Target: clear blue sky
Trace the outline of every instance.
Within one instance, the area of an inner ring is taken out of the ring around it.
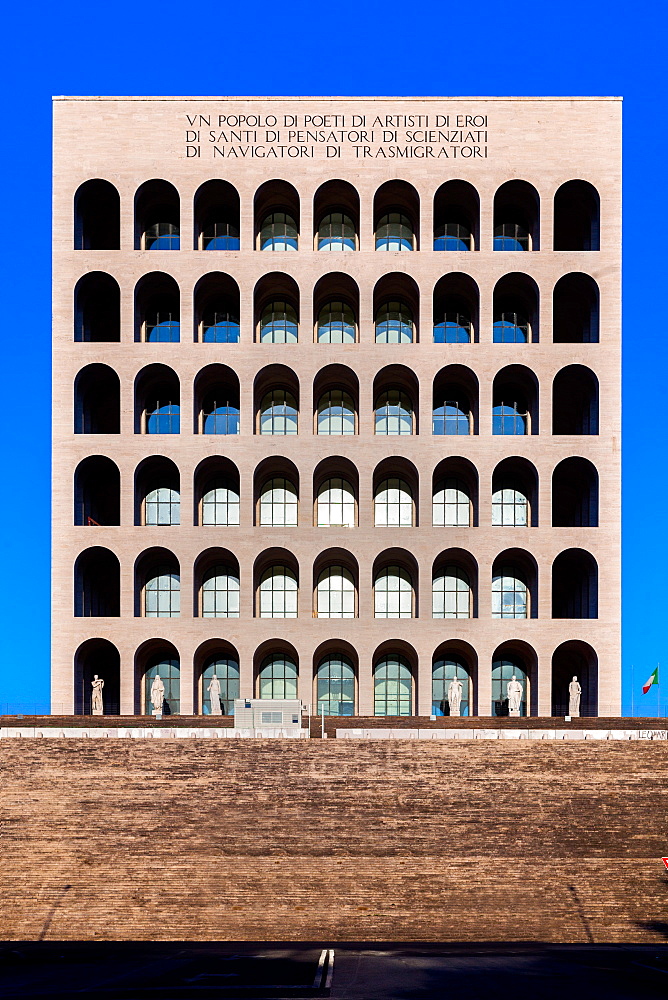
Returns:
[[[625,148],[624,615],[625,708],[630,711],[631,664],[635,664],[635,707],[656,713],[655,692],[641,698],[640,687],[658,661],[664,663],[662,701],[668,708],[668,645],[666,600],[668,551],[667,370],[668,171],[665,0],[623,5],[612,0],[548,2],[404,2],[272,3],[133,2],[45,4],[13,3],[5,16],[0,70],[3,111],[0,189],[4,194],[2,367],[4,402],[0,410],[2,451],[0,612],[0,710],[18,711],[28,702],[48,710],[49,666],[50,153],[51,95],[228,94],[259,95],[623,95]]]

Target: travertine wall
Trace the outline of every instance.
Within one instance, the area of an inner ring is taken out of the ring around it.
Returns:
[[[437,648],[450,639],[468,650],[475,675],[474,710],[490,714],[492,657],[501,643],[516,639],[537,656],[531,698],[534,714],[551,714],[551,655],[564,640],[581,639],[593,647],[599,662],[598,712],[613,716],[620,711],[620,488],[620,102],[612,99],[404,99],[62,98],[55,101],[54,176],[54,375],[53,712],[74,710],[74,657],[81,644],[92,636],[109,639],[121,653],[121,712],[142,709],[134,655],[144,642],[156,638],[175,644],[181,662],[181,712],[198,710],[197,652],[206,640],[226,640],[239,654],[242,696],[254,693],[253,660],[257,648],[280,638],[292,648],[300,666],[300,697],[311,704],[313,668],[324,643],[347,642],[358,660],[357,712],[373,713],[372,667],[378,646],[390,639],[411,659],[416,681],[414,712],[430,714],[432,657]],[[289,115],[406,115],[486,115],[485,154],[468,158],[383,158],[358,156],[356,143],[342,142],[340,156],[328,160],[321,144],[307,157],[233,159],[213,156],[204,139],[200,157],[186,157],[186,116],[234,114]],[[193,196],[203,182],[219,176],[232,182],[241,198],[241,250],[206,254],[193,248]],[[515,177],[532,183],[540,195],[540,250],[524,254],[492,252],[493,195],[502,183]],[[334,177],[352,182],[360,197],[359,252],[333,255],[312,250],[313,196],[322,183]],[[430,436],[433,378],[446,365],[455,363],[472,368],[480,383],[479,434],[457,439]],[[432,252],[433,198],[440,185],[455,177],[471,182],[480,196],[480,249],[469,254]],[[552,343],[552,289],[560,276],[577,270],[592,275],[601,290],[600,344]],[[591,459],[601,478],[598,528],[551,528],[551,475],[558,462],[573,454]],[[232,366],[241,383],[241,433],[223,438],[193,434],[193,381],[198,371],[214,361]],[[335,362],[351,367],[360,380],[359,431],[354,437],[324,438],[312,434],[312,382],[319,369]],[[279,177],[294,184],[301,202],[300,247],[298,253],[258,253],[254,248],[253,195],[262,182]],[[273,362],[290,366],[301,381],[300,435],[277,438],[253,434],[252,391],[256,373]],[[74,618],[72,571],[77,555],[91,544],[109,547],[121,563],[121,618]],[[95,176],[112,182],[121,194],[121,250],[73,251],[73,200],[79,185]],[[200,277],[216,269],[232,275],[241,289],[241,336],[239,344],[193,343],[193,288]],[[561,184],[579,178],[594,184],[601,198],[601,249],[597,252],[553,251],[553,196]],[[92,453],[111,457],[121,473],[121,525],[116,527],[73,527],[73,475],[79,462]],[[242,522],[237,529],[193,526],[193,472],[204,457],[220,453],[240,469]],[[599,563],[598,620],[551,620],[551,566],[558,553],[570,547],[586,548]],[[420,244],[415,253],[376,253],[373,248],[373,196],[381,184],[395,177],[413,184],[420,197]],[[94,361],[116,369],[121,381],[121,435],[73,435],[73,385],[77,372]],[[598,436],[552,436],[552,379],[560,369],[575,362],[594,370],[600,384],[600,428]],[[312,471],[326,454],[348,457],[359,471],[359,527],[345,530],[313,528]],[[181,379],[181,434],[156,438],[134,433],[133,385],[138,372],[155,361],[171,366]],[[254,343],[252,291],[260,277],[278,269],[294,277],[300,290],[300,341],[296,346]],[[121,343],[74,343],[73,290],[81,275],[94,270],[109,272],[121,286]],[[239,559],[242,612],[237,620],[192,617],[193,566],[199,553],[212,546],[225,547]],[[431,334],[433,288],[441,275],[455,271],[468,273],[480,288],[479,343],[434,345]],[[539,435],[495,438],[491,433],[493,375],[510,363],[529,366],[539,380]],[[479,475],[479,527],[437,528],[431,525],[431,484],[433,468],[448,454],[468,457]],[[515,270],[532,276],[540,289],[540,342],[525,344],[492,343],[492,294],[499,277]],[[168,179],[181,195],[181,251],[134,250],[133,200],[138,186],[152,178]],[[181,290],[181,343],[134,343],[133,290],[142,274],[158,270],[174,276]],[[360,289],[359,344],[314,344],[312,290],[319,277],[336,270],[352,275]],[[155,453],[173,459],[181,473],[181,526],[164,528],[134,526],[134,470],[143,459]],[[268,456],[286,456],[300,472],[300,521],[298,529],[253,528],[253,471]],[[412,275],[420,288],[419,342],[389,346],[374,343],[372,292],[379,278],[390,271]],[[344,622],[312,617],[312,567],[318,552],[339,547],[350,551],[359,564],[359,617]],[[379,370],[395,362],[413,370],[419,382],[418,435],[397,438],[373,436],[372,383]],[[539,476],[537,528],[491,527],[491,478],[500,459],[517,455],[531,460]],[[418,526],[397,531],[373,527],[372,474],[379,461],[395,456],[408,458],[419,472]],[[149,546],[165,546],[180,560],[182,597],[180,618],[153,620],[135,616],[134,564]],[[294,553],[300,568],[300,606],[297,620],[254,618],[253,563],[270,546],[282,546]],[[432,566],[438,554],[452,547],[468,551],[478,564],[477,618],[433,621],[430,604]],[[418,618],[392,621],[373,618],[372,565],[378,554],[398,545],[418,560]],[[492,561],[503,551],[517,546],[537,559],[536,619],[491,620]]]

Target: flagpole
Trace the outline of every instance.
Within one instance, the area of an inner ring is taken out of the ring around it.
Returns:
[[[634,704],[635,679],[634,670],[634,665],[633,662],[631,667],[632,675],[632,717],[635,717]]]
[[[657,718],[659,718],[660,714],[660,665],[661,664],[657,663]]]

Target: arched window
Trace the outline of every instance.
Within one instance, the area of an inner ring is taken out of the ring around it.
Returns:
[[[168,342],[180,342],[180,323],[178,303],[173,304],[167,303],[150,303],[144,314],[144,340],[149,343]]]
[[[434,245],[433,249],[436,251],[468,251],[473,250],[473,237],[471,231],[466,225],[454,222],[438,225],[434,232]]]
[[[320,618],[352,618],[356,617],[355,584],[352,573],[342,565],[333,565],[325,568],[319,575],[316,588],[316,615]]]
[[[450,476],[438,483],[433,494],[432,522],[434,526],[471,526],[471,502],[467,487],[464,481]]]
[[[180,524],[180,492],[165,485],[152,489],[146,494],[144,504],[144,521],[145,525],[163,526]]]
[[[264,217],[260,230],[259,249],[263,251],[296,251],[298,247],[298,228],[295,220],[290,214],[275,210]]]
[[[177,224],[166,222],[157,222],[148,226],[144,235],[144,250],[176,250],[180,249],[180,241],[179,228]]]
[[[529,499],[521,490],[514,488],[509,484],[500,487],[493,492],[492,503],[492,525],[515,526],[527,526],[529,522]]]
[[[520,716],[527,716],[527,704],[528,684],[526,672],[516,659],[503,657],[494,661],[492,669],[492,712],[494,716],[505,716],[509,714],[507,690],[508,683],[514,677],[522,684],[523,693],[520,705]]]
[[[350,394],[340,389],[331,389],[324,393],[318,402],[317,425],[317,435],[350,435],[355,434],[355,404]]]
[[[75,562],[74,585],[74,613],[76,617],[120,617],[120,564],[116,555],[108,549],[100,546],[95,546],[82,551]]]
[[[296,576],[290,568],[284,565],[274,565],[264,571],[261,578],[259,595],[260,611],[260,618],[297,618],[298,588]]]
[[[233,223],[228,221],[210,221],[204,227],[202,231],[202,250],[231,250],[235,251],[240,249],[239,228]]]
[[[374,596],[375,618],[412,618],[414,611],[414,595],[410,573],[398,565],[390,565],[378,572],[374,582]]]
[[[470,716],[471,686],[470,676],[465,664],[458,659],[447,657],[435,659],[432,670],[432,705],[431,714],[441,717],[450,715],[449,691],[450,683],[454,680],[458,680],[462,683],[459,716]]]
[[[530,235],[526,229],[519,224],[507,222],[496,226],[494,230],[494,245],[493,249],[496,251],[527,251],[531,249],[530,242]]]
[[[493,329],[493,343],[528,343],[531,339],[529,322],[526,316],[517,312],[507,310],[499,312],[494,320]]]
[[[348,304],[342,301],[332,301],[325,304],[319,312],[317,328],[317,340],[321,343],[356,343],[356,328],[354,312]]]
[[[382,480],[376,488],[374,499],[374,526],[414,526],[414,500],[411,488],[406,481],[397,477],[393,477]]]
[[[317,249],[327,251],[354,251],[357,247],[355,225],[350,216],[342,212],[331,212],[323,217],[318,228],[317,241]]]
[[[289,392],[282,389],[273,389],[265,395],[261,403],[260,412],[259,428],[260,434],[281,435],[298,434],[298,413],[295,397]]]
[[[213,303],[203,311],[201,325],[201,340],[205,343],[238,343],[240,335],[240,325],[238,311],[231,302],[227,302],[223,299]]]
[[[471,618],[472,594],[468,574],[462,569],[453,565],[446,565],[433,577],[432,588],[432,618]]]
[[[389,251],[411,251],[415,249],[415,239],[412,225],[410,219],[405,215],[399,212],[390,212],[380,218],[376,228],[375,249]]]
[[[144,590],[144,617],[178,617],[180,613],[180,574],[168,565],[151,568],[147,574]]]
[[[518,618],[523,619],[528,617],[528,590],[525,577],[521,570],[514,564],[500,566],[493,576],[492,589],[492,618]]]
[[[147,434],[180,434],[180,403],[159,397],[148,400],[145,414],[146,420],[145,425]]]
[[[377,343],[412,343],[414,338],[414,324],[412,310],[402,301],[388,301],[377,310],[375,325],[375,338]]]
[[[154,179],[146,182],[137,190],[135,197],[135,248],[143,250],[176,250],[180,249],[179,226],[180,204],[179,194],[173,185],[163,180]]]
[[[320,662],[316,672],[316,702],[318,715],[349,716],[354,715],[355,701],[355,671],[352,663],[347,656],[339,654],[330,656]]]
[[[297,698],[298,680],[298,668],[294,661],[288,656],[284,654],[276,654],[266,657],[261,665],[258,677],[258,696],[262,699],[280,700]]]
[[[201,677],[202,683],[202,693],[201,698],[202,714],[207,715],[213,714],[234,715],[234,700],[239,698],[240,684],[239,662],[233,657],[219,654],[215,654],[206,659]],[[214,710],[212,714],[211,695],[209,687],[214,677],[219,681],[219,706],[214,706]]]
[[[410,666],[406,658],[398,654],[389,654],[377,663],[374,670],[374,716],[408,716],[412,714],[413,692],[413,679]]]
[[[470,316],[465,312],[453,311],[446,311],[438,321],[434,323],[433,334],[434,343],[471,343],[472,325]]]
[[[240,250],[239,229],[240,202],[238,193],[232,185],[220,179],[213,179],[203,183],[197,191],[194,200],[195,232],[196,236],[195,249],[214,251],[236,251]]]
[[[240,523],[239,516],[240,499],[238,488],[223,476],[217,476],[209,482],[202,497],[202,525],[236,526]]]
[[[296,487],[289,479],[282,477],[274,477],[265,482],[261,491],[259,505],[259,524],[265,526],[296,526],[298,522],[298,496]]]
[[[159,676],[162,682],[164,690],[164,696],[161,712],[166,715],[180,714],[180,668],[179,659],[166,653],[162,653],[150,658],[147,665],[144,676],[144,710],[146,715],[154,715],[154,709],[151,696],[154,679]]]
[[[526,435],[528,431],[528,415],[524,402],[519,402],[500,401],[493,406],[493,435]]]
[[[297,313],[291,304],[285,301],[276,300],[267,303],[264,307],[260,318],[260,341],[264,343],[298,343],[298,326]]]
[[[216,390],[210,391],[204,398],[202,409],[202,434],[219,434],[226,435],[239,433],[240,414],[238,397],[235,390],[231,390],[223,386],[219,386]]]
[[[349,481],[339,477],[334,477],[324,481],[319,488],[317,496],[317,507],[316,522],[318,527],[354,527],[356,522],[355,501],[355,495],[353,487]]]
[[[375,433],[381,435],[400,435],[413,433],[413,414],[412,403],[409,396],[404,392],[398,389],[390,389],[381,394],[376,403],[375,414]]]
[[[222,564],[209,568],[203,577],[201,592],[201,617],[239,617],[239,608],[240,588],[238,574],[229,566]]]
[[[453,400],[444,400],[442,404],[433,408],[433,435],[469,435],[471,431],[471,416],[466,403]]]

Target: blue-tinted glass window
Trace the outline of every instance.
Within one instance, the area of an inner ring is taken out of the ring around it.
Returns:
[[[167,715],[180,713],[180,667],[178,658],[170,658],[168,654],[162,654],[154,657],[150,660],[145,673],[144,694],[145,714],[152,715],[158,710]],[[163,694],[163,701],[159,709],[154,709],[152,694],[159,690],[159,686],[153,687],[154,679],[159,676],[162,682]]]
[[[259,433],[271,435],[290,435],[298,433],[298,412],[295,399],[290,392],[280,389],[275,389],[265,395],[261,403],[259,425]]]
[[[467,405],[456,401],[447,400],[433,409],[433,435],[470,435],[470,416]]]
[[[332,389],[322,395],[318,403],[317,420],[317,435],[348,435],[355,434],[355,406],[352,397],[345,391],[338,389]]]
[[[398,212],[392,212],[381,217],[376,229],[375,249],[387,251],[413,251],[415,247],[415,239],[412,225],[408,217]]]
[[[508,704],[507,687],[513,676],[522,685],[523,693],[520,703],[520,716],[527,716],[528,677],[519,660],[504,658],[494,661],[492,669],[492,715],[497,716],[505,716],[509,714]]]
[[[413,679],[411,670],[407,660],[403,656],[396,654],[391,654],[379,662],[374,669],[374,716],[407,716],[412,714]]]
[[[262,699],[297,699],[298,671],[297,665],[286,654],[276,654],[266,658],[261,665],[258,678],[258,696]]]
[[[444,315],[442,320],[434,323],[433,335],[435,343],[471,343],[472,324],[470,318],[467,314],[456,311],[448,311]]]
[[[202,715],[234,715],[234,701],[239,697],[240,683],[239,663],[234,658],[219,654],[215,654],[206,660],[202,674]],[[212,693],[218,700],[218,704],[212,703]],[[214,676],[219,684],[211,686]]]
[[[520,313],[512,311],[502,311],[494,321],[493,328],[493,341],[496,343],[528,343],[530,332],[527,318]]]
[[[317,247],[318,251],[356,251],[356,234],[354,222],[349,216],[341,212],[333,212],[323,218],[318,228]]]
[[[505,223],[495,227],[494,233],[494,251],[526,251],[530,250],[530,238],[528,232],[520,225],[513,223]]]
[[[288,302],[278,300],[267,303],[262,312],[260,322],[260,341],[267,343],[298,343],[298,323],[296,311]]]
[[[317,711],[318,715],[350,716],[354,715],[355,699],[355,675],[353,665],[349,658],[343,655],[333,655],[321,662],[316,673],[316,689]]]
[[[144,234],[144,249],[149,250],[176,250],[180,249],[180,244],[179,227],[173,223],[165,222],[160,222],[151,225],[147,228]]]
[[[528,617],[528,591],[526,581],[523,574],[519,568],[513,565],[503,565],[494,573],[492,587],[492,618],[517,618],[524,619]]]
[[[379,308],[376,315],[375,332],[376,343],[411,343],[414,338],[414,325],[412,312],[406,304],[400,301],[389,301]]]
[[[434,251],[469,251],[473,249],[473,239],[470,230],[464,225],[457,223],[446,223],[436,229],[434,237]]]
[[[263,251],[296,251],[298,247],[298,231],[296,222],[292,216],[284,212],[272,212],[266,216],[262,223],[259,240],[259,249]]]
[[[165,402],[157,400],[147,407],[146,414],[146,434],[180,434],[180,405],[171,401]]]
[[[239,231],[237,226],[230,222],[214,222],[205,227],[202,233],[202,250],[208,250],[235,251],[240,249]]]
[[[237,311],[223,302],[219,306],[205,310],[202,319],[202,342],[207,343],[238,343],[240,335],[239,317]]]
[[[202,418],[202,434],[217,434],[226,435],[239,433],[240,414],[238,400],[230,399],[223,389],[216,393],[209,394],[204,402]]]
[[[148,310],[145,321],[145,342],[180,342],[180,324],[178,311],[173,311],[169,309]]]
[[[411,401],[407,394],[397,389],[391,389],[382,394],[377,401],[375,411],[375,433],[381,435],[400,435],[413,433],[413,413]]]
[[[462,717],[470,715],[470,678],[466,667],[462,661],[456,659],[444,658],[435,660],[432,671],[432,714],[441,717],[450,715],[449,692],[450,685],[453,680],[458,680],[461,684],[461,697],[459,705],[459,713]]]
[[[528,431],[528,415],[524,407],[516,402],[511,403],[501,402],[493,407],[493,435],[526,435]]]
[[[319,343],[354,343],[356,339],[356,331],[355,318],[352,308],[347,304],[341,301],[332,301],[323,306],[318,316],[317,339]]]

